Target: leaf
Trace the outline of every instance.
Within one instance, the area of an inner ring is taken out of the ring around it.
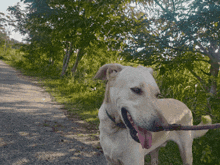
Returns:
[[[163,75],[164,75],[166,71],[165,67],[160,67],[160,73],[158,74]]]

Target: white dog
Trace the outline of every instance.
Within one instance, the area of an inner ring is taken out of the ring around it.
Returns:
[[[192,147],[193,139],[204,135],[209,130],[189,131],[166,131],[156,132],[158,127],[168,126],[168,124],[172,124],[193,125],[193,120],[191,112],[184,103],[174,99],[158,99],[157,96],[161,93],[152,75],[153,73],[153,69],[140,66],[136,68],[128,66],[123,66],[119,64],[106,64],[100,68],[95,77],[98,79],[107,80],[105,98],[103,103],[99,110],[98,114],[100,121],[99,130],[100,128],[100,143],[103,149],[104,154],[107,160],[108,164],[112,164],[117,165],[121,164],[126,165],[144,165],[144,159],[145,155],[150,153],[151,157],[151,164],[158,164],[158,151],[161,146],[165,146],[167,141],[171,140],[177,143],[179,148],[182,160],[184,165],[192,165],[193,160],[192,155]],[[211,118],[207,116],[210,120],[207,124],[211,124]],[[199,125],[204,125],[202,121]]]

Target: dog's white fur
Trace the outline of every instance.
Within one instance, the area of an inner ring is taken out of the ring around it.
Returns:
[[[151,164],[158,164],[158,151],[161,146],[165,146],[167,141],[171,140],[177,143],[178,145],[182,160],[184,165],[192,165],[193,160],[192,155],[192,147],[193,139],[204,135],[209,130],[191,131],[170,131],[152,132],[152,146],[148,149],[142,149],[142,146],[131,138],[128,127],[125,129],[117,127],[113,121],[107,116],[106,111],[115,119],[116,123],[124,122],[121,112],[122,107],[126,107],[129,111],[135,124],[143,128],[149,129],[153,127],[152,122],[153,118],[160,120],[162,126],[163,125],[172,124],[193,125],[193,120],[191,112],[184,103],[174,99],[159,99],[155,97],[160,91],[153,77],[153,69],[140,66],[136,68],[128,66],[123,66],[119,64],[106,64],[100,68],[95,77],[98,79],[107,80],[106,87],[105,98],[99,110],[98,114],[100,121],[99,130],[100,128],[100,143],[103,149],[104,154],[107,160],[108,164],[113,164],[117,165],[121,164],[126,165],[144,165],[144,159],[145,155],[150,153],[151,157]],[[130,89],[135,87],[141,88],[143,92],[141,95],[137,94]],[[198,125],[204,125],[202,122]]]

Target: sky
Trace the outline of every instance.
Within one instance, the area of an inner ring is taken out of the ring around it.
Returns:
[[[7,11],[8,6],[13,6],[17,4],[17,3],[21,1],[19,0],[0,0],[0,12],[2,12],[6,14],[7,13],[6,9]],[[21,42],[24,37],[18,32],[14,33],[16,32],[11,32],[10,38],[12,38],[16,40]]]

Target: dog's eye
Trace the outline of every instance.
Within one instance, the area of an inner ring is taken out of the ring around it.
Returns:
[[[136,88],[131,88],[132,91],[137,94],[142,94],[143,91],[139,88],[135,87]]]
[[[162,93],[157,93],[156,96],[156,98],[162,98],[164,97],[160,94]]]

